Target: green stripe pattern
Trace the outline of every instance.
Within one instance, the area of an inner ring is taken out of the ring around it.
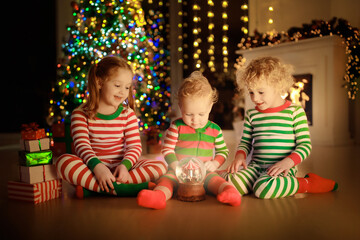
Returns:
[[[228,172],[225,176],[225,179],[229,182],[238,190],[241,195],[245,195],[253,192],[256,197],[263,199],[280,198],[294,195],[297,191],[299,187],[298,181],[295,176],[297,171],[296,167],[291,168],[287,176],[281,175],[274,177],[272,177],[266,174],[267,169],[260,165],[254,163],[250,163],[247,169],[241,170],[233,174]]]
[[[291,154],[297,154],[301,162],[311,153],[311,143],[307,119],[304,111],[300,106],[290,105],[290,106],[278,112],[266,113],[260,112],[255,109],[248,110],[245,118],[243,135],[237,150],[242,150],[248,155],[253,148],[252,160],[259,164],[273,164],[287,157]]]

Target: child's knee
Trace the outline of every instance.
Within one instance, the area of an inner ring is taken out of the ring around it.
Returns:
[[[228,173],[225,179],[229,182],[238,190],[241,195],[245,195],[249,193],[252,190],[253,182],[245,178],[241,178],[235,173]]]
[[[269,177],[261,177],[263,178],[259,178],[255,183],[253,187],[253,191],[255,196],[260,199],[268,199],[272,198],[273,192],[275,188],[276,190],[276,186],[273,185],[277,183],[275,182],[273,178]]]
[[[55,164],[57,170],[59,171],[57,172],[61,172],[61,169],[64,165],[65,163],[65,166],[69,164],[67,163],[70,161],[78,160],[83,161],[76,156],[71,154],[64,154],[60,156],[54,161],[54,165]]]
[[[60,156],[56,159],[55,158],[54,164],[57,166],[62,165],[62,163],[72,156],[71,154],[64,154]]]

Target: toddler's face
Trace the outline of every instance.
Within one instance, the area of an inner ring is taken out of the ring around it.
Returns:
[[[117,109],[119,105],[127,99],[132,82],[132,75],[131,71],[122,69],[119,69],[112,74],[107,81],[105,81],[101,87],[100,94],[100,103],[102,106],[106,106],[110,108],[113,107]]]
[[[248,88],[251,100],[260,110],[265,110],[269,108],[273,108],[278,107],[284,104],[284,100],[281,97],[281,95],[274,86],[270,86],[265,80],[260,80],[258,84],[256,86],[252,88]]]
[[[182,100],[182,101],[180,109],[181,109],[182,117],[183,121],[189,126],[195,129],[202,128],[207,124],[209,118],[209,114],[213,105],[210,100],[209,97],[187,97]]]

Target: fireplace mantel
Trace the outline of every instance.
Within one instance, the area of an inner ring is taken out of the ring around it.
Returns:
[[[253,59],[262,56],[270,56],[277,57],[287,64],[292,64],[295,68],[295,74],[312,74],[312,102],[313,122],[310,131],[312,141],[314,145],[324,145],[328,146],[345,145],[350,143],[349,118],[349,104],[345,89],[343,87],[344,83],[343,78],[345,71],[346,60],[345,47],[342,39],[337,36],[328,36],[302,40],[295,42],[282,43],[277,45],[260,47],[248,50],[239,50],[235,53],[242,54],[246,61],[245,65]],[[246,109],[254,107],[248,95],[246,97]]]

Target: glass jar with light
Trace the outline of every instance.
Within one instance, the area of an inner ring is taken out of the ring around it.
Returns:
[[[176,175],[179,181],[179,186],[177,192],[177,199],[183,201],[193,202],[197,201],[201,201],[205,199],[205,190],[203,186],[206,174],[206,170],[205,166],[202,161],[195,157],[188,157],[179,161],[179,162],[176,168]]]

